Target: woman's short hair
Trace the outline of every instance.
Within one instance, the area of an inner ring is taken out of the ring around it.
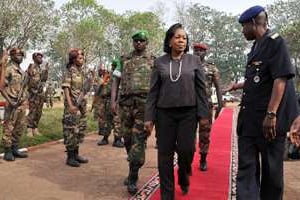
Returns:
[[[167,30],[164,41],[164,46],[163,51],[166,53],[171,53],[170,41],[175,34],[175,33],[177,30],[178,29],[184,29],[182,24],[178,23],[174,24]],[[187,34],[186,33],[187,40],[187,44],[185,49],[184,52],[185,53],[189,51],[189,39]]]
[[[80,55],[84,55],[84,53],[82,49],[76,48],[71,48],[68,55],[68,61],[67,68],[68,68],[75,63],[76,58]]]

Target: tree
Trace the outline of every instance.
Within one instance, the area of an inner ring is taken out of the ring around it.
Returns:
[[[47,33],[49,29],[55,21],[54,13],[55,13],[53,0],[25,0],[27,1],[19,0],[1,0],[0,3],[1,10],[0,11],[0,50],[4,47],[9,48],[15,46],[22,48],[26,48],[32,45],[33,47],[42,43],[45,42]]]
[[[150,37],[150,43],[149,45],[150,51],[157,53],[162,49],[162,36],[163,31],[162,24],[157,16],[151,12],[147,12],[143,13],[139,12],[128,12],[123,15],[118,15],[98,4],[96,0],[73,0],[61,7],[60,12],[60,16],[61,22],[57,33],[50,39],[49,54],[54,62],[54,66],[59,67],[59,69],[53,69],[54,75],[59,75],[58,71],[63,71],[66,63],[66,56],[69,48],[76,47],[84,49],[86,58],[86,65],[92,67],[97,68],[100,66],[104,66],[109,69],[111,60],[116,57],[117,57],[131,49],[132,45],[131,35],[138,29],[145,29],[149,31]]]
[[[244,53],[248,46],[244,38],[241,33],[240,25],[237,21],[237,16],[228,15],[227,13],[218,11],[209,7],[198,4],[187,4],[181,1],[180,4],[176,6],[177,12],[177,18],[185,27],[188,33],[191,43],[198,42],[204,42],[210,46],[208,60],[212,60],[217,65],[221,72],[222,78],[222,83],[227,83],[231,81],[238,81],[242,77],[244,69],[245,59],[245,53]]]

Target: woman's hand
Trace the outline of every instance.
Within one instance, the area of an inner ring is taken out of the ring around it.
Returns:
[[[153,129],[153,122],[151,121],[146,121],[144,124],[144,128],[147,133],[148,136],[150,136]]]

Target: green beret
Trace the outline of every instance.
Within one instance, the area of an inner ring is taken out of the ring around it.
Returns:
[[[119,59],[114,59],[111,64],[111,65],[116,66],[117,66],[119,61],[117,60]]]
[[[122,65],[122,63],[120,58],[117,58],[113,60],[111,64],[113,67],[113,69],[118,68],[120,68]]]
[[[136,32],[132,35],[132,38],[133,40],[136,39],[148,40],[149,36],[148,31],[144,30],[140,30]]]

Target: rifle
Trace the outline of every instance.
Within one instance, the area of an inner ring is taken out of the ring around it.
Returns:
[[[98,100],[99,99],[104,86],[105,86],[109,83],[110,77],[110,73],[108,71],[104,70],[101,74],[103,75],[103,79],[101,83],[98,86],[95,91],[95,92],[92,105],[91,110],[92,111],[94,107],[94,105]]]
[[[85,80],[83,84],[83,86],[77,99],[76,100],[76,106],[78,107],[82,106],[82,103],[83,105],[85,95],[90,91],[93,85],[94,79],[94,78],[95,77],[91,76]]]

